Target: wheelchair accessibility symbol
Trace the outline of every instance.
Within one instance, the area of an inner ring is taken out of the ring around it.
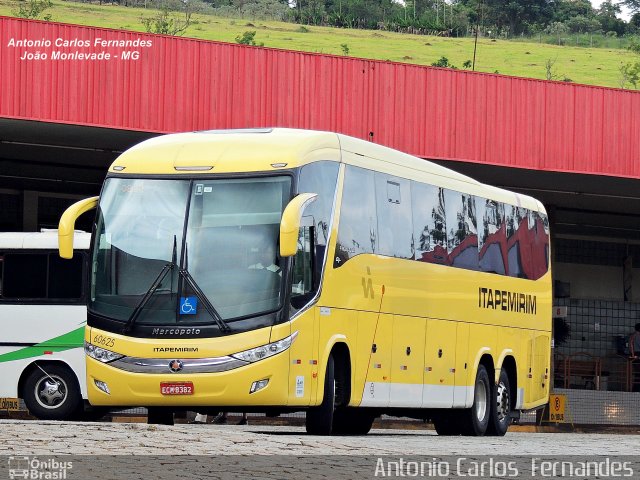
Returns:
[[[195,315],[197,312],[197,306],[198,300],[196,296],[192,296],[188,297],[181,297],[180,302],[180,315]]]

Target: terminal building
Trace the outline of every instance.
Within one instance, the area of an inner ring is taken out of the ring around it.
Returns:
[[[543,202],[550,216],[554,281],[554,391],[569,394],[569,415],[575,423],[640,425],[640,364],[629,363],[623,345],[640,319],[640,92],[545,81],[336,56],[305,53],[37,21],[0,17],[0,231],[32,231],[55,227],[62,211],[76,200],[98,194],[109,164],[124,150],[145,139],[165,133],[214,129],[285,127],[335,131],[379,143],[443,165],[487,183],[534,196]],[[82,229],[92,228],[85,218]]]

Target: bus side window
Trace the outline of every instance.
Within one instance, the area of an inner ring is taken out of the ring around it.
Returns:
[[[42,299],[46,298],[47,283],[47,253],[37,253],[13,254],[4,255],[3,294],[3,298],[20,299]]]
[[[72,259],[68,260],[60,258],[58,254],[54,253],[49,253],[48,288],[48,298],[53,299],[78,299],[82,297],[82,288],[83,280],[82,275],[84,253],[76,251]]]
[[[510,205],[505,205],[506,217],[507,239],[508,261],[508,273],[510,277],[527,278],[527,262],[530,257],[526,251],[527,244],[526,238],[528,227],[527,211],[523,208]]]
[[[292,290],[292,305],[296,308],[300,308],[311,298],[307,295],[313,292],[314,288],[314,280],[313,275],[314,269],[314,257],[313,253],[314,245],[313,239],[315,235],[313,226],[306,225],[299,229],[298,246],[298,250],[294,258],[293,267]],[[306,217],[307,220],[313,221],[313,217]],[[304,223],[305,217],[302,218]]]
[[[302,308],[314,295],[320,285],[331,224],[339,167],[339,163],[328,161],[318,161],[301,167],[297,188],[298,193],[317,193],[316,200],[306,207],[299,232],[298,251],[294,259],[291,305],[296,309]]]
[[[475,210],[475,197],[471,195],[449,190],[445,190],[445,195],[447,235],[447,249],[449,257],[449,263],[451,266],[473,270],[478,270],[478,251],[477,222]]]
[[[532,261],[532,279],[539,279],[548,271],[549,263],[549,234],[548,221],[546,216],[538,212],[532,211],[530,216],[533,224],[531,228],[532,236],[532,245],[531,249]]]
[[[410,181],[402,178],[391,177],[382,173],[375,173],[375,187],[377,214],[379,233],[379,248],[378,253],[392,257],[414,259],[414,248],[412,218]]]
[[[479,251],[479,262],[481,271],[491,273],[501,274],[502,275],[506,274],[506,255],[507,249],[504,204],[491,200],[477,199],[478,208],[477,213],[478,217],[479,237],[478,247]]]
[[[369,253],[378,253],[379,249],[377,215],[376,211],[375,194],[374,171],[348,165],[346,168],[341,206],[339,230],[336,248],[333,263],[334,268],[338,268],[350,259],[360,254]]]
[[[412,203],[412,208],[415,248],[415,260],[419,261],[447,265],[449,260],[446,249],[447,241],[444,189],[423,183],[412,181],[411,187]]]

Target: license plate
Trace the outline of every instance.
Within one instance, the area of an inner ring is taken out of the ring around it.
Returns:
[[[0,410],[9,411],[19,411],[20,409],[19,399],[17,398],[0,398]]]
[[[193,395],[194,391],[194,387],[193,382],[162,382],[160,385],[160,391],[162,395]]]

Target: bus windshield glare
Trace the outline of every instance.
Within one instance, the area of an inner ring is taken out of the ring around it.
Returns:
[[[125,322],[148,325],[194,325],[215,324],[217,315],[224,321],[250,317],[277,310],[282,305],[283,291],[281,261],[277,253],[277,245],[281,215],[291,196],[291,178],[286,176],[256,178],[171,180],[107,178],[100,201],[94,242],[89,310],[94,314]]]

